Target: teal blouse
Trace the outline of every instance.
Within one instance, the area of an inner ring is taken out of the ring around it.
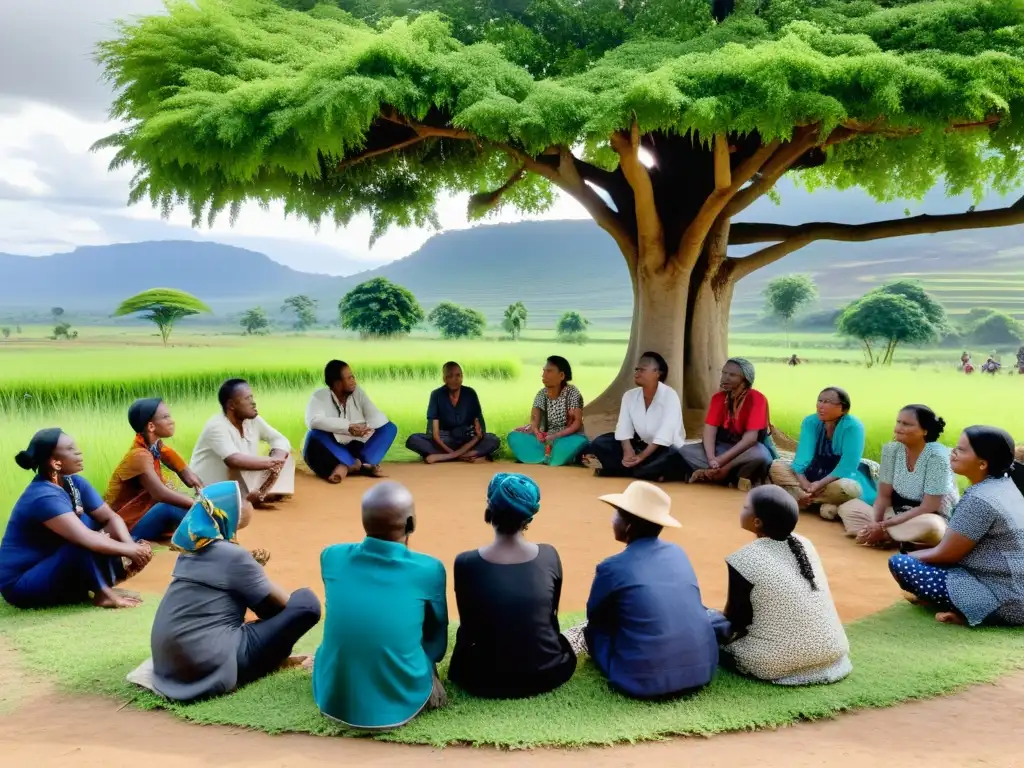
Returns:
[[[838,479],[852,479],[858,482],[862,490],[862,500],[868,504],[873,504],[877,495],[877,486],[867,468],[861,466],[865,444],[865,429],[863,423],[853,415],[847,413],[838,421],[831,441],[833,451],[840,456],[839,463],[831,474]],[[824,424],[815,413],[806,417],[802,422],[796,454],[792,464],[793,471],[802,475],[812,462],[818,444],[819,432],[825,428]]]

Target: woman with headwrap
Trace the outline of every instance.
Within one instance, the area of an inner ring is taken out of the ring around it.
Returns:
[[[237,482],[227,481],[209,487],[184,518],[172,538],[172,546],[181,552],[175,565],[170,584],[158,607],[151,632],[154,690],[168,699],[185,702],[223,694],[269,674],[282,666],[308,663],[309,657],[290,657],[294,644],[320,621],[320,600],[308,589],[300,589],[290,594],[270,581],[252,554],[234,541],[238,528],[247,522],[246,515],[240,516],[243,505]],[[245,623],[246,611],[252,610],[259,619]]]
[[[192,498],[177,491],[163,471],[163,466],[175,473],[188,488],[202,489],[202,482],[177,453],[162,441],[174,435],[175,423],[166,404],[159,397],[136,400],[128,410],[128,421],[136,435],[130,449],[115,468],[104,497],[106,501],[123,520],[134,538],[153,541],[166,538],[172,534],[194,502]]]
[[[454,562],[454,583],[460,622],[448,678],[472,695],[489,698],[523,698],[554,690],[572,677],[577,660],[566,638],[560,634],[558,613],[563,571],[557,551],[551,545],[528,542],[523,534],[540,507],[540,490],[533,480],[521,474],[498,473],[489,484],[484,519],[495,530],[493,543],[459,555]]]
[[[11,605],[21,608],[41,608],[89,601],[103,608],[133,607],[141,602],[139,597],[115,591],[115,586],[150,563],[152,552],[148,543],[134,541],[123,521],[110,508],[91,485],[79,474],[83,468],[82,454],[72,439],[58,428],[37,431],[26,450],[17,454],[16,461],[21,468],[36,473],[14,506],[0,545],[0,594]]]
[[[754,365],[744,358],[730,358],[722,368],[720,390],[712,396],[706,418],[702,442],[685,445],[680,452],[687,465],[690,482],[710,482],[724,484],[735,484],[743,478],[755,486],[765,483],[774,457],[769,435],[770,422],[768,401],[762,393],[753,388],[755,374]]]

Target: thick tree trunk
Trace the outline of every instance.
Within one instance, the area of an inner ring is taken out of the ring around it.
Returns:
[[[721,368],[728,356],[729,318],[734,285],[730,280],[718,287],[706,275],[693,292],[694,296],[690,303],[686,328],[686,341],[683,396],[684,422],[688,437],[700,436],[710,398],[719,386]]]

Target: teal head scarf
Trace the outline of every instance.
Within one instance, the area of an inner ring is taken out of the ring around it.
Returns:
[[[185,516],[172,536],[172,547],[182,552],[195,553],[217,540],[233,541],[236,535],[239,521],[239,508],[237,504],[223,504],[227,509],[222,509],[206,496],[201,494],[198,500]]]
[[[487,505],[492,512],[507,511],[517,514],[527,520],[531,520],[540,508],[540,490],[535,481],[525,475],[514,473],[497,473],[490,482],[487,491]]]

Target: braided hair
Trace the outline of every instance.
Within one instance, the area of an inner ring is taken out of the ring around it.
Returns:
[[[761,522],[761,529],[766,536],[778,541],[785,541],[796,560],[800,573],[809,583],[813,592],[818,590],[814,570],[805,548],[800,539],[793,535],[799,515],[799,509],[796,501],[790,494],[778,486],[766,485],[753,489],[748,496],[754,516]]]

